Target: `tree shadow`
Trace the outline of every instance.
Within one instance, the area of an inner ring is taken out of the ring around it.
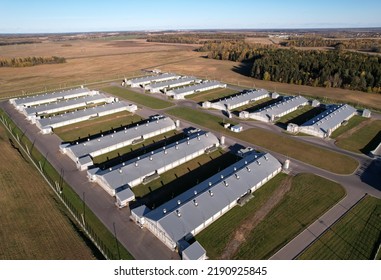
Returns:
[[[251,76],[252,67],[253,65],[253,61],[243,61],[245,62],[241,62],[238,66],[233,66],[233,68],[231,70],[236,73],[249,77]]]

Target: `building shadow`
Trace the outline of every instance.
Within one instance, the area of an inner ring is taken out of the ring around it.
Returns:
[[[367,155],[372,151],[377,148],[381,141],[381,131],[379,131],[376,136],[372,138],[372,139],[366,146],[359,150],[363,153]]]
[[[373,160],[366,168],[360,176],[361,181],[376,189],[381,191],[381,160]]]

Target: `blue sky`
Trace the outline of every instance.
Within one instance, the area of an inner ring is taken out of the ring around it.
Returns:
[[[228,1],[222,0],[191,0],[178,1],[170,0],[105,0],[101,1],[77,0],[51,1],[43,0],[1,0],[0,33],[68,32],[97,31],[161,30],[166,29],[189,29],[266,28],[319,28],[342,27],[381,27],[381,0],[376,0],[315,0],[232,0]]]

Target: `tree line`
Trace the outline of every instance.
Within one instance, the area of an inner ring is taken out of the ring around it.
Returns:
[[[242,40],[247,36],[243,34],[225,33],[192,33],[190,34],[170,34],[156,35],[148,37],[147,42],[155,42],[170,43],[193,44],[204,43],[202,42],[213,40]]]
[[[0,59],[0,67],[27,67],[44,64],[54,64],[65,63],[66,59],[63,57],[51,56],[53,57],[19,57],[7,59],[4,58]]]
[[[381,92],[381,57],[354,52],[332,50],[328,51],[312,50],[304,50],[263,47],[263,45],[253,45],[243,42],[237,42],[207,43],[198,50],[201,51],[208,51],[208,58],[237,61],[245,61],[252,64],[251,69],[250,76],[257,79],[301,85],[341,88],[371,92]]]

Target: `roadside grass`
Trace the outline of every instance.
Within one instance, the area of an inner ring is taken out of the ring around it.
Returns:
[[[58,135],[64,142],[70,142],[85,138],[95,134],[104,133],[115,128],[132,124],[133,123],[141,121],[143,119],[138,115],[125,111],[114,114],[101,117],[67,126],[62,127],[54,129],[54,133]]]
[[[139,200],[149,207],[156,207],[164,203],[210,177],[237,161],[237,156],[219,149],[209,154],[204,154],[167,172],[161,174],[159,178],[146,184],[142,184],[132,189],[136,196]]]
[[[381,259],[380,251],[376,257],[378,248],[381,244],[381,200],[367,195],[361,202],[352,209],[325,233],[318,239],[304,252],[299,257],[299,259],[326,260],[351,260],[349,259],[358,260]]]
[[[208,257],[212,259],[218,259],[222,254],[233,234],[243,221],[252,215],[261,208],[272,195],[278,187],[287,177],[287,175],[280,173],[264,185],[253,194],[255,196],[251,200],[241,207],[237,205],[205,229],[196,236],[196,240],[200,242],[207,252]]]
[[[381,140],[381,120],[376,120],[358,130],[351,135],[343,139],[339,139],[335,144],[339,147],[356,153],[362,153],[367,154],[371,151],[375,149]]]
[[[7,164],[0,169],[0,223],[1,227],[0,242],[0,260],[19,260],[23,259],[30,260],[85,259],[104,258],[94,246],[90,246],[80,230],[68,217],[66,209],[57,201],[52,191],[31,164],[18,146],[16,142],[12,140],[1,124],[0,127],[0,154],[7,159]]]
[[[182,133],[175,130],[173,130],[157,136],[147,139],[144,141],[134,145],[129,145],[125,147],[112,151],[106,154],[101,155],[93,159],[94,164],[101,164],[112,159],[114,159],[122,156],[126,154],[146,147],[169,138],[177,135]]]
[[[199,103],[201,102],[214,100],[217,99],[228,96],[239,92],[237,90],[233,90],[229,88],[220,88],[218,89],[214,89],[186,96],[186,99],[189,99]]]
[[[361,116],[355,115],[348,121],[346,125],[343,125],[338,128],[331,134],[330,138],[336,138],[339,136],[355,127],[364,121],[368,119]]]
[[[345,195],[345,191],[339,184],[313,174],[298,174],[293,179],[291,189],[282,200],[267,216],[256,228],[252,230],[250,235],[241,247],[234,258],[237,259],[268,259],[282,247],[286,244],[334,205]]]
[[[102,88],[102,91],[104,91],[108,93],[119,97],[123,99],[126,99],[132,102],[135,102],[143,106],[145,106],[154,109],[162,109],[167,108],[174,105],[173,103],[153,97],[149,94],[137,93],[130,90],[114,86],[112,86],[108,87]]]
[[[195,110],[183,107],[177,107],[165,111],[166,113],[186,120],[201,126],[223,133],[250,143],[287,156],[335,173],[342,174],[351,174],[358,167],[358,162],[354,159],[347,156],[300,141],[286,135],[275,134],[275,133],[259,128],[252,128],[244,131],[238,134],[225,129],[221,124],[225,121],[221,118],[207,113],[200,110]]]
[[[100,244],[109,256],[114,259],[118,259],[120,254],[121,259],[133,259],[130,253],[126,250],[122,244],[118,241],[116,246],[115,238],[113,235],[87,206],[83,202],[83,201],[67,183],[63,179],[61,175],[39,151],[35,148],[33,143],[28,138],[24,136],[22,132],[4,112],[0,110],[0,115],[7,121],[8,125],[11,129],[13,135],[19,135],[21,144],[29,149],[31,156],[36,164],[42,169],[44,174],[49,180],[51,184],[55,185],[56,183],[60,184],[63,200],[68,204],[71,209],[78,217],[85,212],[86,214],[85,220],[87,229],[91,232],[96,241]],[[70,217],[75,224],[76,222],[70,215]],[[32,178],[28,178],[29,182]]]

